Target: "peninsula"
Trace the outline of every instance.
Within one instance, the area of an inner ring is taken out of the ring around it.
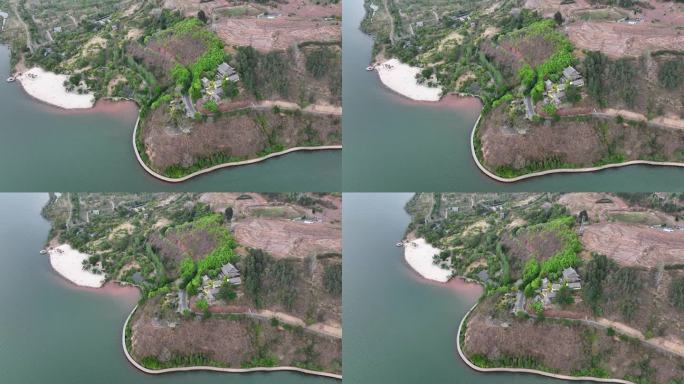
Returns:
[[[684,166],[684,37],[679,29],[684,21],[684,5],[677,1],[498,0],[431,2],[408,0],[365,0],[366,15],[361,28],[374,37],[373,57],[370,69],[376,69],[383,84],[402,95],[418,101],[434,101],[451,94],[479,98],[484,106],[471,135],[472,159],[482,172],[498,181],[510,182],[554,172],[584,172],[632,164]]]
[[[247,193],[165,194],[52,194],[42,213],[53,224],[45,250],[55,271],[77,285],[97,288],[108,282],[136,286],[142,297],[122,327],[122,345],[131,364],[147,373],[199,370],[238,372],[287,370],[341,379],[342,366],[341,255],[341,199],[340,195],[300,193],[263,195]]]
[[[28,94],[41,101],[65,109],[91,108],[101,99],[130,100],[138,105],[140,117],[133,132],[133,143],[137,159],[148,173],[164,181],[180,181],[222,167],[250,164],[296,151],[313,150],[337,150],[341,148],[341,4],[337,1],[264,1],[256,2],[210,1],[85,1],[81,2],[8,0],[0,3],[0,9],[10,9],[0,40],[11,47],[13,72],[8,81],[17,80]]]
[[[407,254],[422,241],[435,248],[431,257],[436,268],[448,268],[450,274],[481,283],[485,290],[478,302],[465,316],[454,323],[458,330],[458,353],[467,365],[478,371],[531,373],[569,380],[627,383],[652,383],[675,384],[684,382],[684,336],[681,325],[684,315],[684,226],[684,195],[673,193],[606,193],[532,194],[527,193],[495,194],[419,193],[405,206],[412,218],[404,245]]]

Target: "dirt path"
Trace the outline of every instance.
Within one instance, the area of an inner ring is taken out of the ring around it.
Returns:
[[[387,13],[390,20],[390,40],[392,45],[394,45],[395,41],[395,37],[394,20],[392,15],[389,10],[388,4],[387,1],[389,0],[383,0],[384,8]]]
[[[71,202],[70,193],[67,193],[66,197],[68,204],[68,217],[66,221],[66,228],[68,231],[71,225],[73,209],[73,206]]]
[[[277,106],[282,109],[295,110],[301,110],[308,113],[317,114],[333,115],[342,116],[342,107],[328,104],[311,104],[302,109],[297,103],[280,100],[264,100],[254,106],[254,108],[263,108],[268,109]]]
[[[17,7],[15,3],[12,3],[11,6],[19,21],[23,26],[26,34],[27,44],[28,48],[32,55],[34,53],[33,46],[30,33],[28,26],[21,17],[18,11]]]
[[[255,313],[250,311],[250,313],[261,317],[267,319],[275,318],[284,323],[295,326],[299,326],[315,333],[342,339],[342,330],[341,326],[319,323],[308,325],[300,318],[285,313],[266,310],[261,310]]]
[[[75,27],[78,27],[78,23],[75,18],[71,14],[67,14],[67,15],[72,21]]]
[[[587,320],[580,320],[593,324],[597,324],[606,328],[613,328],[619,332],[634,338],[638,339],[643,342],[652,346],[657,349],[683,357],[684,357],[684,345],[679,340],[660,338],[662,337],[647,339],[640,331],[622,323],[603,318],[599,318],[597,321]]]
[[[617,117],[618,115],[629,120],[642,121],[647,122],[650,124],[667,128],[680,129],[684,130],[684,120],[673,117],[660,116],[650,120],[649,121],[645,115],[639,113],[627,110],[613,109],[608,108],[595,113],[594,114],[602,115],[612,117]]]
[[[211,366],[191,366],[160,369],[150,369],[143,366],[134,360],[128,349],[126,336],[127,334],[128,325],[138,306],[136,305],[124,322],[121,334],[121,343],[125,356],[130,363],[140,371],[150,374],[163,374],[173,372],[196,371],[210,371],[223,372],[242,373],[246,372],[293,371],[313,375],[333,378],[341,380],[343,375],[319,371],[309,370],[304,368],[284,366],[247,368],[227,368]]]

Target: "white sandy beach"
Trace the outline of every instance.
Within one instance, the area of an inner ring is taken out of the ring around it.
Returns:
[[[87,271],[82,268],[82,262],[90,256],[73,249],[69,244],[63,244],[59,246],[51,249],[48,252],[53,269],[61,275],[75,284],[80,286],[100,288],[105,283],[105,276]]]
[[[408,264],[417,272],[426,279],[442,282],[446,282],[450,279],[451,272],[433,263],[433,256],[440,253],[440,250],[427,243],[424,238],[419,238],[405,243],[405,258]]]
[[[386,61],[376,66],[376,69],[383,84],[394,91],[404,96],[417,101],[439,101],[442,92],[440,88],[434,88],[418,83],[415,76],[421,71],[416,67],[412,67],[407,64],[401,63],[398,59],[394,58]]]
[[[26,92],[33,97],[46,103],[66,109],[75,109],[92,108],[95,102],[93,93],[81,94],[67,91],[63,84],[69,77],[66,75],[48,72],[38,67],[34,67],[17,77]]]

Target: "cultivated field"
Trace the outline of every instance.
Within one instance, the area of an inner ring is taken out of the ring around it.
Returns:
[[[341,38],[341,29],[338,22],[328,21],[313,22],[308,19],[283,17],[275,19],[256,18],[242,19],[225,19],[217,23],[215,27],[216,32],[223,41],[230,45],[243,46],[252,45],[255,49],[266,52],[273,50],[284,50],[296,44],[310,41],[323,42],[339,42]]]
[[[258,218],[250,218],[237,222],[233,225],[235,237],[240,244],[251,247],[264,249],[276,258],[291,257],[303,258],[309,256],[332,252],[341,253],[342,248],[341,239],[339,235],[340,224],[321,223],[317,222],[309,224],[303,222],[277,218],[260,217]]]
[[[567,30],[569,38],[577,48],[588,50],[599,50],[610,57],[617,58],[625,56],[636,57],[648,52],[660,50],[677,50],[684,47],[684,31],[673,26],[669,25],[653,24],[642,22],[636,25],[631,25],[626,23],[604,22],[578,22],[568,25]]]
[[[206,13],[211,20],[211,27],[227,45],[242,46],[252,45],[255,49],[265,52],[276,49],[281,50],[289,48],[296,44],[313,41],[320,42],[341,42],[341,29],[339,21],[341,17],[341,2],[332,5],[327,2],[304,0],[292,0],[280,2],[270,2],[263,4],[255,4],[235,2],[225,0],[202,3],[195,1],[185,1],[167,0],[165,6],[169,8],[177,8],[182,10],[184,14],[189,16],[194,15],[201,9]]]
[[[659,262],[666,264],[673,264],[684,263],[684,231],[665,232],[661,229],[655,229],[647,226],[622,223],[601,223],[587,226],[582,237],[582,242],[586,250],[607,255],[622,265],[629,266],[656,267]]]

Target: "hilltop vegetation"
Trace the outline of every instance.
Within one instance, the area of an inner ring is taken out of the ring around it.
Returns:
[[[140,121],[135,139],[140,158],[152,169],[169,177],[176,178],[219,164],[260,157],[297,146],[341,145],[341,44],[339,40],[339,5],[336,1],[294,5],[287,2],[264,2],[246,5],[213,3],[108,1],[59,2],[12,0],[22,18],[10,17],[7,32],[1,36],[11,42],[13,62],[19,72],[34,66],[70,76],[64,85],[68,91],[80,93],[93,92],[96,99],[107,97],[133,99],[140,108]],[[260,43],[275,36],[292,41],[285,47],[275,44],[263,49]],[[263,26],[263,15],[270,15],[278,20]]]
[[[339,196],[300,194],[277,195],[237,194],[161,194],[73,194],[53,195],[42,213],[53,223],[48,241],[51,246],[66,243],[92,256],[84,262],[83,268],[104,274],[107,280],[138,286],[142,292],[139,305],[127,327],[126,344],[132,356],[147,368],[154,369],[202,364],[223,367],[296,366],[313,370],[341,373],[341,255],[335,247],[322,250],[307,245],[330,232],[340,244],[340,222],[329,218],[338,215]],[[287,257],[268,251],[283,231],[299,246],[293,256]],[[271,229],[260,233],[258,245],[245,237],[243,228],[253,225]],[[293,218],[261,215],[263,209],[292,212]]]
[[[479,161],[490,171],[505,179],[551,169],[600,166],[632,160],[684,162],[684,146],[682,142],[684,81],[679,74],[682,68],[681,35],[675,31],[678,20],[684,20],[684,8],[651,1],[647,6],[631,2],[611,3],[593,8],[584,1],[555,3],[543,1],[527,2],[517,0],[465,2],[390,0],[378,3],[370,0],[365,2],[367,14],[361,28],[375,37],[373,55],[382,58],[394,57],[421,69],[418,81],[443,90],[442,95],[457,92],[478,96],[483,102],[482,118],[475,134],[473,145]],[[614,20],[594,19],[600,12],[618,15]],[[606,45],[601,41],[616,41]]]
[[[528,368],[567,375],[625,379],[637,383],[676,383],[682,380],[684,335],[679,326],[683,313],[681,303],[683,282],[681,250],[684,245],[681,235],[684,228],[678,216],[684,207],[679,194],[652,193],[634,194],[438,194],[415,194],[406,207],[413,219],[409,229],[415,236],[424,238],[442,251],[434,257],[434,263],[448,262],[455,276],[464,276],[483,283],[485,291],[477,306],[466,320],[459,341],[468,358],[476,365],[487,368],[500,367]],[[655,248],[647,244],[653,236],[668,244],[665,248]],[[610,243],[605,254],[594,252],[598,244]],[[609,236],[602,228],[625,229]]]

